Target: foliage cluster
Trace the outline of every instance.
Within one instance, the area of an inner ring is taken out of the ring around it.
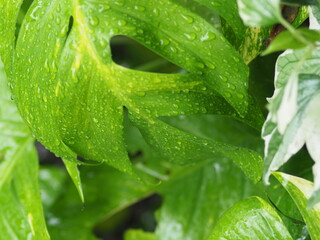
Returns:
[[[125,231],[123,238],[127,240],[141,240],[294,239],[320,240],[320,147],[320,66],[320,2],[316,0],[53,0],[5,0],[0,3],[0,239],[68,240],[73,239],[85,240],[98,239],[94,232],[112,231],[127,219],[132,205],[155,194],[162,197],[161,207],[155,211],[156,225],[141,224]],[[39,162],[34,143],[36,139],[63,161],[65,168],[57,164]],[[125,50],[126,58],[120,57]],[[280,56],[277,51],[284,51]]]

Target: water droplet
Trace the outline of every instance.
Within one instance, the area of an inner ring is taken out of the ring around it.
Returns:
[[[220,38],[222,42],[226,42],[227,41],[225,37],[221,36]]]
[[[189,40],[195,40],[196,38],[196,34],[194,33],[184,33],[184,36]]]
[[[60,34],[61,35],[59,36],[64,37],[68,31],[68,25],[66,25],[61,29]]]
[[[108,42],[105,40],[107,39],[101,38],[99,42],[101,47],[104,48],[108,45]]]
[[[205,107],[201,107],[200,109],[201,113],[207,113],[207,109]]]
[[[231,94],[228,92],[226,92],[225,95],[228,99],[229,98],[231,97]]]
[[[243,99],[244,97],[245,96],[241,93],[238,93],[237,96],[239,99]]]
[[[89,21],[89,23],[93,26],[97,26],[99,23],[99,19],[96,17],[92,16]]]
[[[120,20],[117,22],[119,26],[124,26],[128,23],[124,20]]]
[[[49,61],[50,60],[46,59],[44,65],[44,66],[48,73],[50,70],[49,65]]]
[[[159,16],[159,10],[156,8],[154,8],[153,11],[152,11],[155,16]]]
[[[230,83],[227,84],[228,88],[229,88],[233,90],[237,89],[236,88],[235,85],[234,85]]]
[[[119,6],[124,6],[124,1],[116,1],[113,3]]]
[[[55,22],[58,26],[61,22],[61,19],[58,15],[55,20]]]
[[[213,70],[217,67],[213,64],[208,62],[207,64],[206,62],[207,67]]]
[[[58,70],[55,60],[53,60],[51,64],[51,68],[52,72],[57,72]]]
[[[97,120],[99,119],[94,118],[93,117],[93,122],[96,123],[100,122]]]
[[[143,97],[146,95],[146,92],[142,91],[140,91],[136,93],[138,94],[136,95]]]
[[[240,58],[239,58],[235,56],[233,58],[235,62],[238,62],[236,63],[240,62]]]
[[[193,28],[196,30],[194,31],[200,32],[201,30],[202,29],[198,26],[194,25]]]
[[[195,63],[196,66],[202,69],[206,68],[205,67],[205,66],[202,62],[199,62]]]
[[[109,5],[105,4],[106,5],[100,4],[99,7],[98,11],[101,12],[103,12],[111,9],[111,7]]]
[[[216,39],[216,34],[215,34],[212,32],[208,32],[199,39],[202,41],[208,41]]]
[[[181,13],[182,18],[189,23],[193,23],[194,22],[194,18],[190,16],[182,14]]]
[[[165,46],[166,46],[170,43],[169,40],[165,39],[160,39],[160,45]]]
[[[137,33],[142,34],[144,33],[143,29],[139,29],[135,31],[137,31]]]
[[[137,10],[141,12],[145,11],[145,7],[138,5],[134,6],[134,9]]]
[[[228,80],[228,78],[224,76],[221,75],[219,76],[220,78],[223,82],[227,82]]]
[[[38,20],[39,19],[39,15],[41,7],[42,6],[38,6],[36,7],[32,10],[32,11],[30,15],[30,18],[33,20]]]
[[[175,48],[171,46],[170,49],[174,54],[177,50],[175,49],[177,48]]]

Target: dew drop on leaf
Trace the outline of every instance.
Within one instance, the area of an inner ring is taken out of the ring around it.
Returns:
[[[134,9],[137,10],[141,12],[145,11],[145,7],[138,5],[134,6]]]
[[[96,17],[92,16],[89,21],[90,25],[93,26],[97,26],[99,23],[99,19]]]
[[[216,34],[215,34],[212,32],[208,32],[199,39],[202,41],[208,41],[216,39]]]
[[[182,18],[188,22],[189,23],[193,23],[194,22],[194,18],[190,16],[182,14],[181,13]]]
[[[184,33],[184,36],[189,40],[195,40],[196,38],[196,34],[194,33]]]

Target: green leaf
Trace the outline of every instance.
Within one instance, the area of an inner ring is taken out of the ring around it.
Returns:
[[[38,161],[33,142],[28,129],[19,116],[16,106],[10,98],[10,93],[7,84],[6,76],[5,76],[2,63],[0,60],[0,228],[1,238],[6,239],[28,239],[31,235],[34,240],[45,240],[50,238],[46,229],[40,196],[40,192],[38,184]]]
[[[146,186],[141,183],[134,180],[130,177],[106,165],[101,165],[97,167],[82,166],[80,170],[81,171],[83,191],[86,200],[84,204],[74,199],[78,198],[78,193],[69,179],[61,183],[64,187],[63,191],[56,189],[57,193],[56,201],[48,208],[47,215],[48,228],[53,240],[64,240],[77,239],[81,240],[96,239],[93,234],[93,230],[96,225],[101,222],[105,222],[114,215],[119,212],[135,203],[141,199],[153,193],[153,186]],[[50,184],[51,179],[42,179],[42,185],[46,185]]]
[[[233,160],[234,163],[239,166],[250,179],[255,182],[259,181],[261,177],[262,163],[262,158],[260,154],[252,150],[231,145],[216,140],[200,138],[172,127],[159,120],[155,121],[151,124],[145,123],[141,126],[141,118],[140,121],[135,123],[141,130],[142,135],[151,142],[152,146],[162,154],[166,158],[177,164],[186,164],[191,162],[195,162],[195,160],[202,161],[210,160],[218,158],[219,159],[223,157]],[[164,138],[158,138],[158,136],[164,136]]]
[[[41,166],[39,170],[39,181],[43,206],[46,212],[54,203],[55,203],[61,194],[63,192],[65,187],[64,184],[68,176],[66,172],[65,172],[63,168],[58,168],[50,166]]]
[[[245,27],[239,15],[238,16],[238,11],[237,0],[231,0],[227,1],[219,0],[214,1],[208,0],[194,0],[196,1],[203,4],[204,5],[216,12],[222,17],[226,20],[226,21],[231,27],[235,35],[240,39],[244,38],[246,28]]]
[[[14,61],[15,67],[14,74],[9,74],[13,84],[14,97],[19,107],[22,116],[32,130],[37,139],[58,156],[75,161],[77,155],[89,161],[105,162],[129,174],[134,175],[128,158],[123,136],[123,107],[127,108],[135,122],[146,134],[147,140],[151,145],[166,142],[169,147],[175,141],[176,131],[170,132],[170,128],[158,121],[156,117],[209,112],[245,116],[248,106],[247,82],[248,76],[248,69],[236,51],[217,30],[203,19],[179,5],[167,0],[155,8],[153,1],[113,1],[97,2],[58,0],[53,1],[33,1],[22,25],[14,54],[5,62]],[[116,35],[126,35],[136,40],[181,67],[188,71],[184,74],[163,74],[139,72],[121,67],[112,62],[109,44],[111,38]],[[233,154],[234,147],[223,146],[222,152],[235,160],[237,154]],[[213,143],[210,151],[219,152],[220,144]],[[248,162],[238,158],[238,164],[244,166]],[[10,9],[11,1],[6,1],[4,9]],[[40,34],[33,34],[38,29],[42,29]],[[200,160],[195,157],[192,162]],[[188,136],[189,142],[194,140]],[[232,109],[229,104],[237,110]]]
[[[297,49],[302,48],[307,46],[306,42],[302,42],[297,38],[292,33],[288,31],[285,31],[281,33],[272,41],[267,50],[262,53],[262,55],[266,55],[277,51],[289,49]],[[307,28],[300,28],[296,30],[296,32],[305,38],[310,43],[314,43],[320,40],[320,35],[319,31],[311,30]]]
[[[152,233],[148,233],[144,232],[141,230],[130,230],[125,233],[125,240],[157,240],[156,236]]]
[[[229,162],[218,158],[216,161],[207,163],[197,169],[193,166],[193,171],[181,176],[175,177],[171,182],[159,187],[164,199],[163,205],[157,214],[158,225],[156,230],[156,234],[160,240],[183,240],[188,239],[207,240],[210,233],[219,216],[227,209],[242,198],[248,196],[254,192],[258,192],[256,187],[242,175],[242,173]]]
[[[308,209],[308,200],[313,192],[313,186],[312,182],[307,181],[307,180],[286,174],[279,172],[272,173],[288,192],[296,204],[307,226],[310,235],[313,240],[317,240],[320,239],[320,227],[319,223],[320,219],[320,208],[319,204],[315,205]]]
[[[267,0],[269,1],[261,0],[238,0],[239,12],[242,19],[246,25],[253,26],[269,26],[279,22],[282,18],[280,8],[280,0]]]
[[[275,240],[290,240],[292,238],[283,223],[280,217],[277,213],[269,204],[259,197],[252,197],[236,203],[232,208],[228,209],[218,222],[210,236],[209,240],[216,240],[220,239],[229,240],[256,239]]]
[[[80,172],[79,172],[77,164],[71,161],[65,160],[64,163],[68,172],[76,187],[78,191],[81,201],[84,202],[84,198],[82,186],[81,185]]]

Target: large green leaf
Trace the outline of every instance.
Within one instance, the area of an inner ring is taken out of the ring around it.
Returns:
[[[1,238],[6,239],[25,239],[29,238],[42,240],[49,239],[44,219],[38,183],[38,159],[33,144],[33,140],[28,129],[20,117],[14,103],[11,99],[2,63],[0,60],[0,228]]]
[[[27,14],[21,28],[15,51],[5,58],[5,64],[15,63],[15,71],[10,75],[13,85],[14,96],[24,120],[28,123],[37,139],[49,149],[66,160],[76,161],[77,155],[87,160],[106,162],[123,171],[133,175],[123,139],[123,106],[129,110],[131,118],[141,130],[148,142],[166,155],[173,161],[188,163],[209,157],[213,152],[231,158],[248,173],[254,173],[257,181],[258,169],[251,169],[248,163],[260,158],[257,154],[217,142],[206,142],[172,128],[157,119],[158,116],[167,116],[200,113],[209,113],[230,114],[240,118],[245,115],[249,104],[254,105],[253,100],[247,96],[247,87],[248,69],[238,54],[216,29],[194,13],[168,0],[164,0],[156,7],[153,1],[88,1],[49,0],[45,1],[34,1]],[[111,38],[116,35],[125,35],[135,39],[189,72],[184,74],[162,74],[141,72],[123,68],[112,62],[109,44]],[[2,2],[1,13],[5,19],[13,14],[11,1]],[[249,122],[257,122],[259,113],[250,111],[248,116]],[[3,30],[3,36],[14,31],[14,22]],[[194,146],[197,158],[184,158],[195,151],[189,145]],[[0,51],[7,54],[7,50],[3,47]],[[40,35],[34,33],[41,29]],[[10,45],[15,41],[12,36]],[[185,146],[180,146],[181,141]]]
[[[246,179],[240,171],[227,161],[219,160],[215,162],[210,162],[193,171],[189,171],[189,174],[174,178],[171,182],[160,187],[160,191],[164,198],[163,204],[157,215],[158,225],[156,231],[159,240],[183,240],[187,239],[194,240],[206,240],[221,214],[233,204],[237,201],[241,200],[243,197],[250,196],[253,192],[258,193],[258,188],[254,187],[252,183]]]
[[[272,240],[270,239],[279,240],[293,240],[283,223],[280,217],[274,209],[269,204],[259,197],[252,197],[239,202],[238,202],[224,214],[215,227],[209,238],[211,240],[240,240],[247,239]]]
[[[320,204],[315,205],[311,208],[308,207],[308,200],[313,192],[313,183],[304,179],[293,176],[279,172],[272,173],[279,181],[288,192],[296,204],[301,213],[306,224],[310,235],[312,240],[316,240],[320,239],[320,227],[319,223],[320,219]]]

